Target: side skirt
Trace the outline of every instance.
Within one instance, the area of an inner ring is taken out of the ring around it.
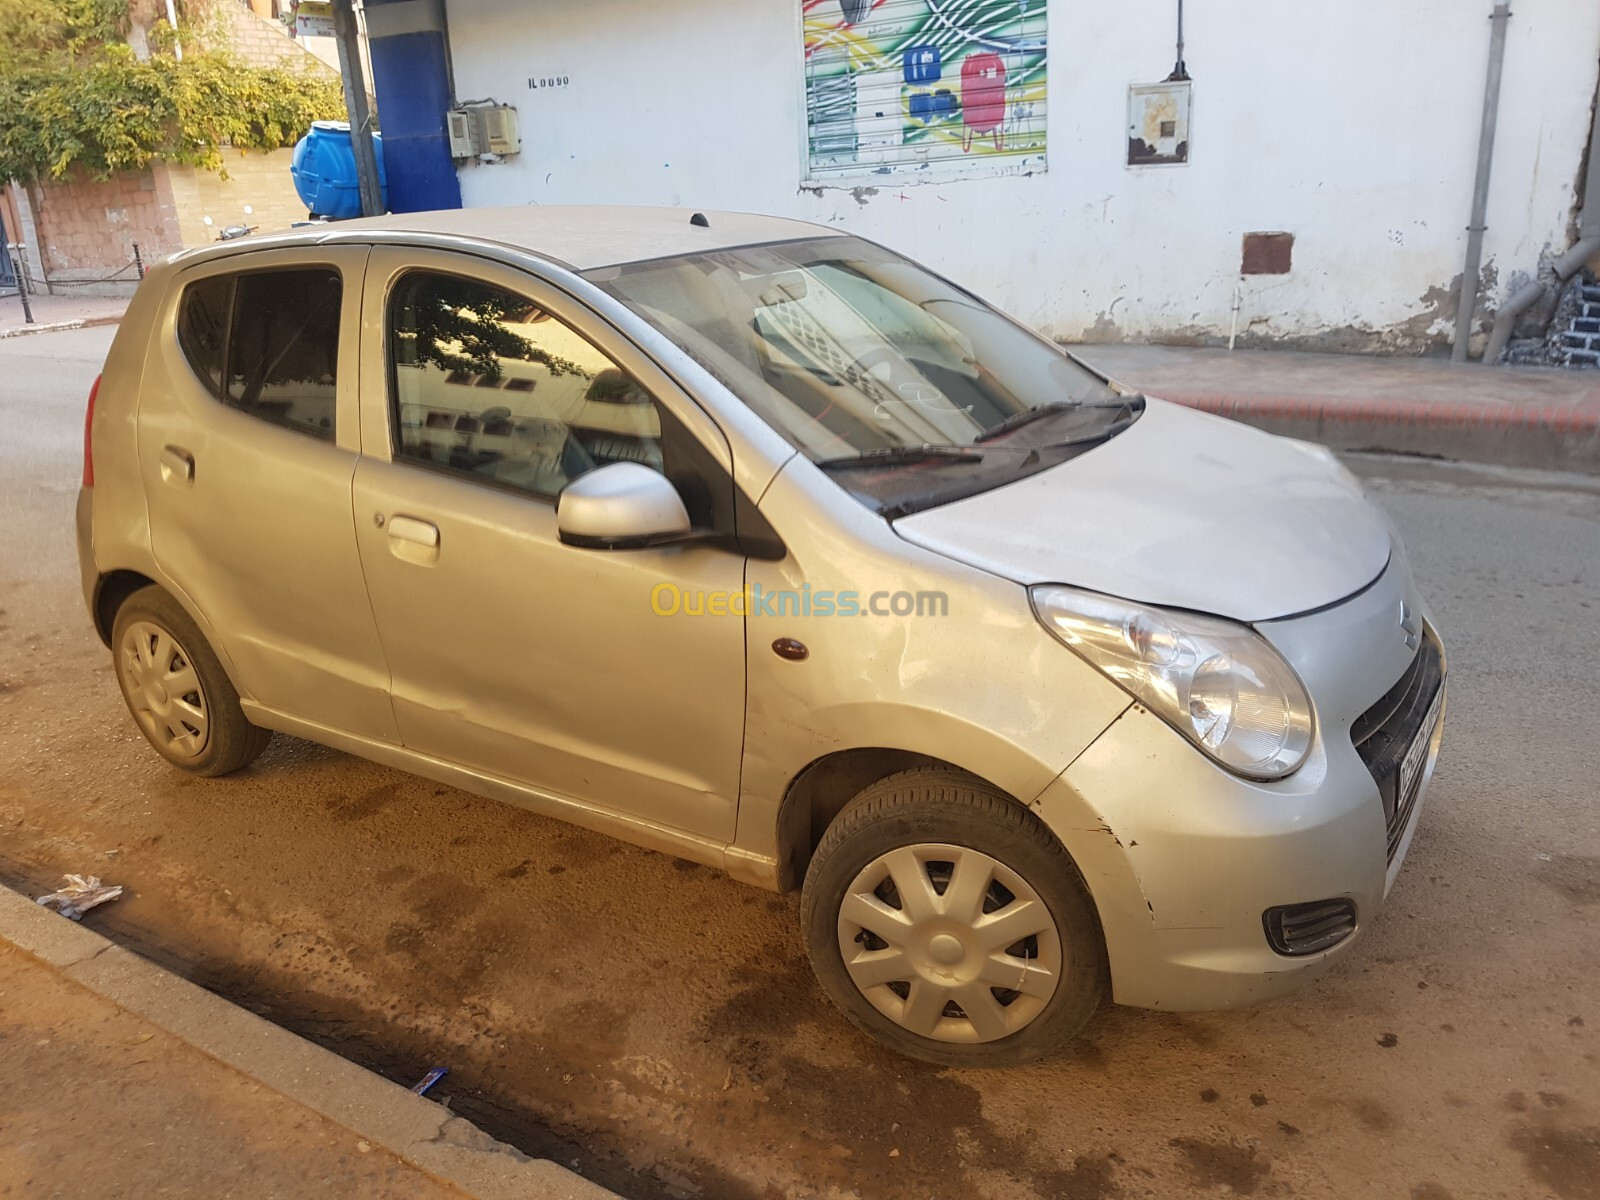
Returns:
[[[396,745],[344,733],[273,710],[252,701],[240,701],[250,722],[282,733],[306,739],[369,760],[650,849],[726,871],[742,881],[777,891],[777,861],[771,859],[553,792],[537,789]]]

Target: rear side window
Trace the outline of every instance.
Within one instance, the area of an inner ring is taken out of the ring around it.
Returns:
[[[207,278],[191,285],[184,292],[178,324],[179,343],[192,369],[207,383],[212,394],[220,398],[226,348],[228,324],[233,302],[234,276]]]
[[[179,343],[192,368],[213,394],[228,405],[266,421],[324,438],[334,438],[338,333],[342,288],[339,273],[327,268],[254,272],[206,279],[189,286],[183,295],[178,324]]]

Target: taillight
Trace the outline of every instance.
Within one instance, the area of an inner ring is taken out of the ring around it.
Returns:
[[[102,377],[97,375],[91,387],[88,399],[85,420],[82,487],[92,488],[94,484],[94,474],[92,448],[92,430],[96,401]]]

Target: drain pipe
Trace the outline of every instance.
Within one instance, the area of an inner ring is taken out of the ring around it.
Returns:
[[[1591,135],[1578,230],[1579,241],[1550,264],[1559,286],[1575,274],[1600,251],[1600,89],[1597,89],[1596,107],[1591,118]],[[1482,361],[1490,366],[1497,362],[1509,341],[1514,324],[1523,312],[1545,298],[1550,290],[1545,284],[1536,279],[1510,297],[1497,314]]]
[[[1461,363],[1467,361],[1472,319],[1478,297],[1478,282],[1485,226],[1486,210],[1503,66],[1507,24],[1511,15],[1509,2],[1496,3],[1489,19],[1493,25],[1486,78],[1478,155],[1466,258],[1460,284],[1452,356],[1452,362]]]

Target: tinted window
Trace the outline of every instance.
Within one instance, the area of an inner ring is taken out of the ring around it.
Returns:
[[[331,439],[335,430],[335,389],[341,292],[338,272],[320,268],[252,273],[238,276],[228,343],[225,402],[262,419]]]
[[[178,324],[179,343],[192,369],[207,383],[212,394],[220,397],[229,314],[231,310],[234,281],[232,275],[201,280],[187,287],[183,295]]]
[[[586,339],[523,297],[463,277],[416,271],[403,277],[392,294],[389,310],[389,344],[392,367],[396,454],[401,458],[437,465],[544,497],[555,497],[569,481],[596,467],[618,462],[636,462],[670,475],[665,448],[679,432],[643,388]]]

